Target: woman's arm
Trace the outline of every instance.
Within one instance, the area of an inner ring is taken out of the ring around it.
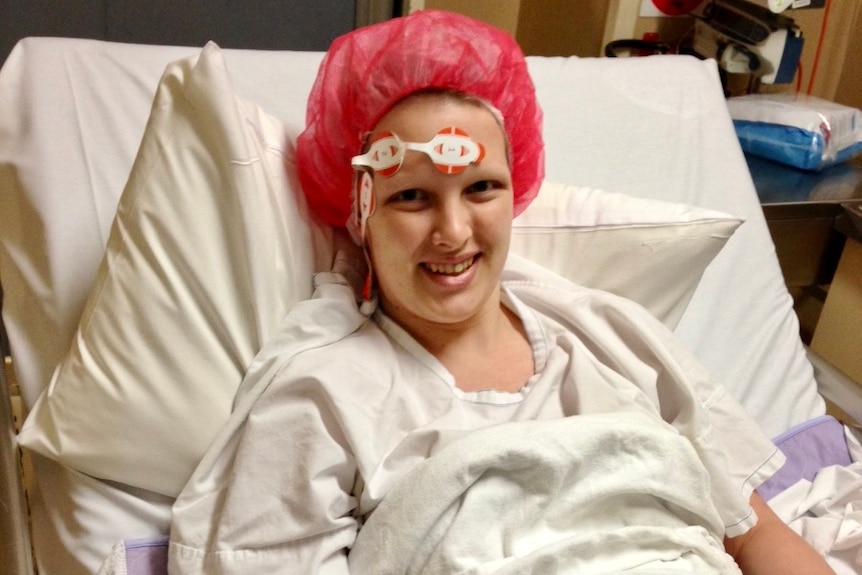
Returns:
[[[733,538],[725,538],[724,544],[727,551],[735,560],[746,575],[755,575],[780,573],[784,575],[836,575],[823,558],[803,539],[788,527],[772,510],[758,494],[754,493],[751,497],[750,502],[758,517],[756,525],[743,535]]]
[[[211,447],[174,505],[169,556],[170,574],[245,575],[261,573],[283,573],[348,574],[347,552],[355,540],[358,524],[353,515],[357,504],[354,492],[358,469],[341,417],[325,388],[313,377],[324,367],[347,374],[354,367],[352,363],[334,361],[342,355],[330,345],[359,327],[365,319],[356,312],[351,291],[341,285],[324,285],[320,297],[298,302],[282,321],[277,334],[266,342],[242,383],[248,386],[239,398],[230,419]]]

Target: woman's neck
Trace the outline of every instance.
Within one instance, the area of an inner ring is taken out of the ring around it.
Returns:
[[[454,377],[459,388],[465,391],[475,391],[489,389],[511,392],[519,390],[535,372],[532,350],[521,320],[515,313],[500,302],[497,306],[488,309],[468,321],[455,324],[437,324],[425,326],[420,330],[402,325],[420,344],[440,361]]]

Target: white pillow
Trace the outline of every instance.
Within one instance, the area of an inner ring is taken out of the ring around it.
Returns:
[[[231,410],[234,393],[254,355],[294,301],[309,297],[316,254],[326,261],[326,246],[320,231],[309,226],[301,194],[293,194],[284,168],[288,138],[281,122],[235,96],[219,50],[211,44],[199,56],[169,65],[160,83],[140,149],[118,207],[102,263],[69,352],[30,413],[18,438],[21,444],[87,474],[175,496]]]
[[[212,44],[196,59],[183,60],[169,66],[159,87],[141,147],[119,205],[104,259],[70,350],[30,414],[18,439],[21,444],[86,474],[176,497],[231,409],[234,394],[250,361],[292,303],[309,295],[312,274],[330,260],[327,233],[308,222],[281,122],[234,95],[221,55]],[[740,221],[723,215],[656,201],[548,184],[528,211],[517,219],[512,249],[579,283],[631,296],[671,324],[683,310],[704,268]]]
[[[706,268],[743,220],[717,211],[581,187],[545,182],[537,198],[514,222],[511,247],[512,252],[536,262],[578,284],[611,292],[639,302],[672,329],[676,326],[691,298]]]

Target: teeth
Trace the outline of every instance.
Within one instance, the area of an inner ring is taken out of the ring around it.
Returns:
[[[469,259],[455,264],[440,264],[428,263],[427,266],[431,272],[449,275],[457,275],[470,268],[474,262],[474,258]]]

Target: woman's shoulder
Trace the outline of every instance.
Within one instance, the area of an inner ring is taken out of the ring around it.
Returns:
[[[295,362],[300,362],[306,366],[317,365],[323,368],[328,366],[339,367],[345,365],[379,364],[381,359],[391,357],[393,350],[393,342],[374,320],[368,319],[359,328],[352,332],[320,346],[310,347],[296,355]]]
[[[397,370],[391,343],[373,321],[367,321],[358,329],[342,337],[334,338],[324,344],[292,347],[251,369],[245,380],[258,380],[257,386],[261,385],[271,402],[296,402],[298,397],[321,405],[336,405],[360,397],[367,398],[376,396],[386,391],[376,391],[396,378],[388,373]]]

